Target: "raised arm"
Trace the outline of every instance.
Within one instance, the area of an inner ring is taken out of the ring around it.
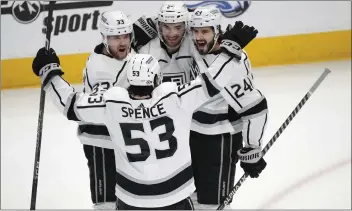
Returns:
[[[242,67],[241,62],[242,50],[249,42],[255,38],[258,31],[253,27],[243,26],[243,22],[236,22],[235,26],[224,34],[220,46],[223,52],[215,60],[207,70],[196,78],[195,81],[185,84],[179,86],[178,90],[178,94],[181,100],[183,107],[193,111],[219,93],[225,86],[234,81],[238,80],[239,75],[237,73]]]
[[[146,16],[142,16],[136,20],[133,24],[134,35],[135,37],[133,43],[133,45],[134,49],[138,52],[141,48],[158,35],[158,33],[156,27],[156,17],[151,17],[147,18]]]
[[[32,67],[34,73],[40,77],[43,86],[46,92],[50,94],[53,102],[63,115],[65,115],[69,120],[86,122],[100,124],[104,124],[105,120],[105,103],[103,99],[103,92],[98,89],[89,94],[87,93],[77,93],[72,86],[61,77],[63,73],[60,66],[60,62],[54,50],[52,49],[48,52],[46,52],[45,48],[41,48],[38,52],[33,62]]]

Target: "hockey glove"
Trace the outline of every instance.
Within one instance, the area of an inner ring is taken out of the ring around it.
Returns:
[[[36,56],[33,61],[32,65],[32,69],[35,74],[40,77],[43,87],[45,88],[46,86],[51,80],[54,76],[59,75],[63,75],[63,73],[60,66],[60,61],[55,52],[52,48],[48,52],[44,47],[40,49],[39,49]]]
[[[222,37],[222,40],[220,46],[226,53],[240,60],[241,58],[242,53],[242,49],[246,46],[256,37],[258,32],[253,26],[251,27],[245,25],[240,21],[236,21],[235,25],[232,28],[230,24],[227,28],[227,30]]]
[[[267,165],[265,161],[262,157],[261,148],[259,147],[254,147],[256,148],[250,147],[245,147],[239,150],[238,150],[237,154],[239,155],[240,165],[243,169],[245,173],[250,174],[248,175],[252,178],[256,178],[260,176],[258,175],[265,169],[266,165]]]
[[[226,26],[226,31],[230,31],[231,30],[233,26],[230,24],[228,24],[227,28]]]
[[[143,46],[145,45],[151,40],[156,37],[158,33],[157,31],[155,21],[156,23],[156,19],[155,17],[149,18],[144,17],[146,16],[142,16],[133,24],[134,36],[134,47],[138,50]]]

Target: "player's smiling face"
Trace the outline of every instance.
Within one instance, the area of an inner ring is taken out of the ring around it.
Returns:
[[[130,34],[125,34],[123,35],[107,36],[107,41],[109,48],[109,50],[113,57],[120,60],[125,59],[129,52],[130,52],[131,36]]]
[[[177,47],[180,43],[181,42],[185,32],[185,23],[164,23],[160,22],[160,30],[163,38],[166,43],[167,46],[172,48],[173,47]]]
[[[192,31],[193,41],[198,51],[201,55],[205,55],[206,54],[210,51],[214,44],[214,38],[215,34],[213,28],[211,27],[194,27],[190,30]]]

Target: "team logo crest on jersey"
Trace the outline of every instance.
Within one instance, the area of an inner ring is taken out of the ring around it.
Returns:
[[[251,1],[201,1],[201,2],[193,4],[186,4],[188,9],[191,11],[194,11],[197,7],[209,5],[216,5],[217,7],[221,12],[223,16],[229,18],[233,18],[238,16],[244,13],[249,7],[251,3]]]
[[[180,72],[178,73],[163,73],[163,82],[174,82],[178,85],[184,84],[186,81],[186,76],[184,72]]]

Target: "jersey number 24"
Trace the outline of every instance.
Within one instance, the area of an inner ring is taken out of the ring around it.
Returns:
[[[131,162],[136,162],[143,161],[147,160],[150,155],[150,147],[148,143],[145,139],[141,138],[132,138],[131,131],[139,131],[144,132],[144,128],[142,123],[120,123],[120,125],[123,136],[126,146],[133,146],[137,145],[141,148],[141,153],[130,153],[126,152],[128,160]],[[152,130],[160,126],[165,126],[165,133],[159,134],[159,138],[161,142],[165,141],[169,141],[169,149],[161,150],[155,149],[156,158],[161,159],[173,156],[177,149],[177,139],[172,135],[175,130],[173,120],[167,116],[163,116],[163,117],[152,120],[149,122]]]

